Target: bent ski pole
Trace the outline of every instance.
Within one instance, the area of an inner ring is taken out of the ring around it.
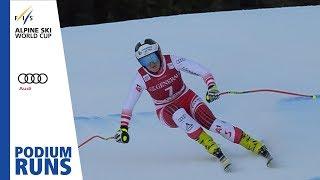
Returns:
[[[115,136],[108,137],[106,138],[98,135],[94,135],[96,136],[93,136],[81,143],[78,147],[79,148],[86,144],[92,140],[96,138],[98,138],[106,141],[111,139],[115,139]]]
[[[291,92],[279,90],[269,89],[255,89],[257,90],[240,91],[229,91],[223,92],[219,94],[218,95],[218,96],[222,96],[228,94],[244,94],[249,93],[266,92],[277,93],[281,94],[285,94],[295,96],[310,98],[315,99],[320,98],[320,95],[308,95],[302,94]]]

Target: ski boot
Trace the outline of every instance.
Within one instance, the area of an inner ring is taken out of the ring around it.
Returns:
[[[267,149],[265,145],[263,145],[260,149],[258,154],[267,159],[266,167],[267,165],[267,167],[271,167],[271,163],[273,159],[273,158]]]
[[[252,138],[247,134],[243,132],[241,139],[239,144],[248,150],[252,151],[254,153],[263,157],[267,159],[267,164],[266,162],[267,167],[270,167],[270,164],[273,159],[266,147],[262,142]]]
[[[222,152],[220,148],[218,150],[214,155],[217,159],[218,158],[223,167],[225,172],[230,172],[231,170],[231,164],[229,160]]]
[[[224,169],[224,171],[229,172],[230,172],[231,164],[227,157],[225,157],[225,156],[222,152],[218,145],[213,141],[212,137],[210,137],[204,130],[199,136],[198,140],[196,141],[200,144],[204,146],[207,151],[215,157],[218,158]]]

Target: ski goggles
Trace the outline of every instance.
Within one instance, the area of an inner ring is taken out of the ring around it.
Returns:
[[[155,51],[154,53],[152,53],[148,55],[143,57],[138,60],[141,65],[145,67],[146,67],[151,63],[155,63],[160,62],[160,60]]]

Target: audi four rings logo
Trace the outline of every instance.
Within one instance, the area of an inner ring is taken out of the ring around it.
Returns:
[[[18,81],[22,84],[45,84],[48,80],[48,76],[44,73],[21,73],[18,77]]]

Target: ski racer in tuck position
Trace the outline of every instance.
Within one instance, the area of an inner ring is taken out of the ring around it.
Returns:
[[[203,128],[219,134],[226,139],[243,147],[267,159],[268,167],[272,158],[265,145],[260,141],[253,138],[241,129],[215,117],[211,111],[203,101],[190,89],[186,86],[182,79],[180,71],[186,72],[198,76],[202,77],[208,88],[205,99],[209,104],[218,98],[219,91],[212,74],[205,68],[199,64],[188,59],[171,55],[162,55],[160,47],[158,43],[151,39],[146,39],[142,42],[137,43],[135,50],[135,55],[138,61],[141,65],[136,76],[122,110],[120,127],[115,136],[117,142],[124,143],[128,143],[129,139],[128,128],[133,109],[144,89],[147,90],[154,102],[156,109],[157,116],[161,122],[171,128],[181,128],[191,139],[196,141],[204,147],[210,154],[219,159],[225,171],[229,171],[231,164],[229,160],[224,154],[219,146],[213,139]]]

